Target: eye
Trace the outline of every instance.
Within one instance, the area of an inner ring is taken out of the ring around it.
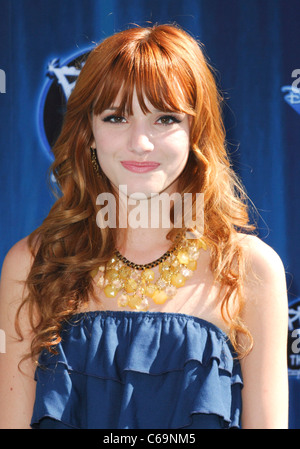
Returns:
[[[126,121],[126,119],[124,117],[115,115],[110,115],[108,116],[103,118],[104,123],[105,122],[112,123],[120,124],[118,123],[125,123]]]
[[[180,123],[181,121],[180,119],[175,116],[171,115],[162,115],[157,121],[157,123],[164,125],[171,125],[175,123]]]

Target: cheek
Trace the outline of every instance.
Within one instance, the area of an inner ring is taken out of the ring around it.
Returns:
[[[115,152],[115,146],[116,148],[115,140],[112,136],[105,133],[101,133],[97,132],[99,133],[95,133],[95,144],[98,160],[101,167],[109,169],[111,172],[111,164],[113,163]]]
[[[182,134],[175,136],[169,142],[168,148],[170,149],[169,154],[170,160],[174,159],[174,164],[186,160],[189,154],[190,149],[190,145],[189,138],[185,133],[182,133]]]
[[[110,153],[100,149],[97,146],[97,153],[98,161],[102,171],[104,172],[109,179],[113,177],[114,177],[115,171],[115,166],[114,162],[113,157]]]
[[[112,145],[112,143],[114,139],[114,134],[109,130],[107,126],[103,126],[103,124],[99,118],[98,121],[95,117],[94,119],[95,121],[92,128],[94,138],[95,146],[96,146],[98,151],[104,152],[108,152]]]
[[[103,136],[103,133],[95,133],[94,136],[95,141],[95,145],[97,149],[98,153],[107,153],[110,147],[108,144],[108,139],[105,135],[105,133]]]

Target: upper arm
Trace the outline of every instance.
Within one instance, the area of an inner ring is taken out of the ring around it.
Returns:
[[[20,324],[23,340],[19,341],[19,337],[15,329],[15,318],[17,310],[26,292],[24,286],[24,282],[29,272],[32,260],[27,244],[27,239],[23,239],[14,246],[8,253],[4,261],[2,269],[0,285],[0,326],[2,338],[5,338],[5,352],[0,353],[0,428],[29,428],[33,407],[35,395],[34,364],[30,359],[26,360],[19,368],[19,363],[25,354],[30,351],[30,345],[32,337],[28,317],[25,312],[26,307],[20,317]]]
[[[253,347],[251,351],[241,362],[244,383],[243,394],[242,428],[261,428],[265,429],[288,428],[288,380],[287,357],[288,311],[288,305],[285,272],[281,259],[275,251],[256,237],[250,237],[245,240],[245,248],[251,268],[247,273],[245,284],[245,304],[243,314],[243,319],[253,338]]]

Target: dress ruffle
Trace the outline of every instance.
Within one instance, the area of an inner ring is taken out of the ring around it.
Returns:
[[[212,323],[188,315],[156,312],[98,311],[77,314],[65,325],[61,335],[62,340],[58,347],[58,356],[42,351],[35,377],[37,382],[36,399],[31,423],[32,427],[43,427],[43,422],[48,426],[78,428],[134,429],[224,428],[240,428],[242,376],[240,366],[226,334]]]

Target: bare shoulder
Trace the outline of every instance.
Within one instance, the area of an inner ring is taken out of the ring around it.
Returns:
[[[17,280],[25,280],[26,278],[33,260],[33,257],[29,248],[28,241],[28,237],[26,237],[16,243],[7,253],[3,263],[2,269],[1,278],[6,277]]]
[[[288,315],[288,303],[286,279],[285,269],[282,260],[276,251],[256,236],[247,236],[242,234],[238,237],[246,258],[246,274],[244,284],[244,295],[245,299],[244,318],[252,330],[258,328],[267,330],[272,326],[282,327],[284,333],[286,330]]]
[[[26,295],[26,289],[25,282],[28,276],[33,261],[33,257],[28,245],[28,237],[25,238],[16,243],[8,252],[4,260],[2,267],[0,283],[0,319],[1,329],[5,328],[12,333],[13,329],[12,325],[17,310]]]
[[[30,346],[33,337],[30,318],[27,307],[22,307],[22,313],[17,314],[20,307],[27,295],[25,282],[28,276],[33,259],[28,243],[28,238],[24,238],[15,244],[8,252],[3,263],[0,284],[0,328],[4,336],[4,349],[0,356],[0,402],[4,405],[0,409],[0,428],[29,428],[35,394],[35,385],[34,376],[35,364],[31,359],[25,360],[20,371],[19,364],[25,355],[30,353]],[[15,321],[18,316],[18,328]]]
[[[251,282],[259,283],[259,281],[263,282],[274,279],[280,275],[281,280],[285,275],[285,271],[283,263],[277,252],[270,246],[264,242],[257,236],[242,234],[238,234],[238,241],[243,250],[246,260],[246,264],[247,272],[246,281]]]
[[[288,325],[288,302],[284,264],[276,251],[257,237],[239,235],[239,241],[246,257],[246,273],[244,285],[244,307],[242,313],[242,317],[253,339],[253,346],[251,352],[241,360],[244,383],[243,394],[243,412],[242,419],[244,428],[278,429],[287,427],[288,407],[288,394],[287,361],[286,357]],[[239,338],[240,344],[245,343],[242,334]]]

